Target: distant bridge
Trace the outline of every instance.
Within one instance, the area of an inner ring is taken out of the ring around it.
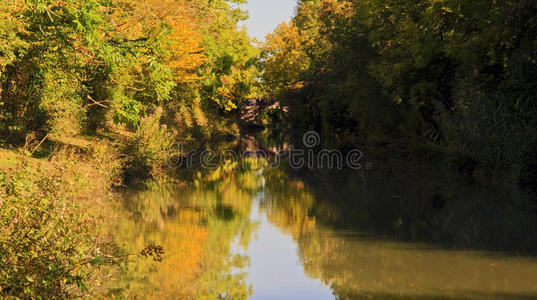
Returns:
[[[244,123],[253,125],[255,120],[257,116],[264,111],[274,109],[281,109],[285,111],[285,108],[282,107],[279,101],[265,99],[259,98],[260,99],[252,98],[250,99],[245,99],[242,104],[240,111],[240,118]]]

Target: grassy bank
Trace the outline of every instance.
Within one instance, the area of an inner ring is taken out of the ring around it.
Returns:
[[[62,298],[85,295],[90,292],[89,286],[94,287],[100,285],[92,279],[98,266],[105,261],[106,254],[101,251],[107,240],[102,227],[108,219],[109,208],[114,198],[113,185],[119,182],[121,166],[120,159],[111,143],[107,139],[85,138],[73,138],[67,141],[53,143],[54,150],[48,157],[40,158],[30,157],[21,150],[0,149],[0,225],[3,229],[0,233],[0,295],[17,298]]]
[[[181,180],[175,169],[169,167],[177,142],[185,142],[187,147],[203,147],[218,140],[234,138],[236,134],[234,130],[218,131],[209,127],[202,131],[187,127],[180,131],[172,129],[164,124],[161,110],[157,109],[155,113],[141,119],[139,128],[133,132],[116,127],[104,135],[63,137],[51,135],[40,143],[35,142],[18,147],[0,148],[0,228],[4,228],[0,234],[0,296],[29,299],[44,298],[68,298],[106,294],[106,290],[101,283],[109,267],[122,259],[116,253],[107,232],[110,222],[116,218],[114,206],[121,202],[116,188],[128,186],[145,186],[155,182],[168,182]]]

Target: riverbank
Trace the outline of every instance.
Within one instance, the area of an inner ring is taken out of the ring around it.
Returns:
[[[104,138],[86,137],[79,137],[66,140],[50,142],[40,150],[43,154],[47,151],[51,151],[50,155],[41,158],[31,157],[28,151],[19,149],[14,150],[0,149],[0,225],[3,229],[0,235],[0,293],[4,296],[20,298],[33,298],[46,297],[59,298],[85,296],[100,284],[95,274],[99,265],[105,263],[107,255],[103,251],[108,241],[103,225],[110,220],[111,207],[116,197],[113,187],[121,183],[121,160],[112,142]]]
[[[116,272],[111,269],[126,257],[140,257],[145,245],[124,256],[118,255],[117,246],[108,233],[112,221],[126,217],[115,215],[122,198],[119,191],[124,187],[144,187],[184,181],[174,168],[169,168],[169,163],[175,153],[177,133],[160,124],[161,110],[141,120],[139,129],[135,132],[122,131],[118,128],[101,135],[80,135],[69,137],[47,136],[40,141],[31,141],[20,147],[0,148],[0,227],[5,229],[0,234],[0,295],[18,298],[36,298],[43,297],[66,298],[103,295],[108,292],[103,281]],[[191,135],[195,138],[190,146],[213,142],[234,135],[230,130],[220,133],[208,131],[199,133],[185,129],[183,137]],[[151,248],[144,259],[154,259]]]

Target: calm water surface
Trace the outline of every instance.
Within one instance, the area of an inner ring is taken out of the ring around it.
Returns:
[[[502,217],[512,220],[509,208],[496,207],[496,222],[488,216],[475,218],[475,212],[460,203],[491,201],[485,194],[460,187],[454,193],[442,193],[442,187],[431,184],[425,188],[414,188],[404,185],[405,180],[414,181],[410,176],[396,180],[370,173],[362,184],[330,183],[330,180],[304,179],[285,170],[264,168],[262,163],[256,162],[245,168],[228,167],[200,175],[194,185],[127,192],[124,210],[133,214],[119,221],[113,229],[116,242],[124,253],[138,253],[148,242],[163,246],[165,253],[163,262],[133,258],[110,283],[117,292],[131,298],[192,299],[537,299],[537,260],[531,255],[523,255],[502,246],[502,240],[511,245],[511,238],[534,224],[521,217],[513,224],[500,221]],[[517,236],[522,245],[534,242]],[[354,181],[365,176],[358,174]]]

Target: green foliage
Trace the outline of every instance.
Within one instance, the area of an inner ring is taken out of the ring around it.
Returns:
[[[216,11],[213,22],[206,27],[204,43],[208,60],[200,71],[200,75],[204,78],[201,91],[203,100],[211,100],[206,106],[210,107],[214,102],[222,111],[229,111],[237,109],[241,100],[252,96],[256,92],[258,84],[257,78],[260,73],[258,61],[259,51],[253,44],[245,29],[237,30],[237,22],[247,18],[244,12],[237,8],[232,10],[228,1],[218,0],[209,4],[208,11]],[[243,3],[246,1],[230,1],[229,2]]]
[[[45,128],[50,132],[56,136],[74,136],[80,133],[85,120],[85,113],[81,96],[84,92],[80,90],[82,88],[77,79],[73,74],[68,74],[63,70],[59,70],[49,65],[43,75],[43,82],[40,106],[39,109],[44,112],[47,123]]]
[[[283,25],[271,35],[264,47],[266,54],[263,81],[272,89],[285,91],[276,94],[286,98],[294,123],[330,133],[330,141],[343,148],[366,141],[377,143],[395,142],[414,147],[427,147],[458,157],[469,158],[481,167],[490,171],[495,178],[515,183],[535,175],[535,158],[533,154],[536,144],[535,94],[537,87],[533,79],[537,73],[537,44],[534,37],[537,32],[535,17],[537,6],[534,1],[478,1],[456,0],[426,1],[344,1],[300,1],[295,17],[289,26]],[[308,62],[304,68],[292,68],[300,62]]]
[[[7,45],[7,49],[19,49],[15,51],[7,51],[9,57],[5,65],[5,72],[1,73],[0,79],[2,83],[1,99],[10,100],[0,110],[3,135],[15,136],[20,134],[23,138],[28,131],[45,131],[60,135],[72,135],[78,133],[84,121],[84,102],[87,89],[82,83],[84,79],[91,54],[88,49],[93,43],[93,38],[97,34],[96,25],[102,21],[96,9],[96,1],[69,2],[53,1],[31,1],[25,2],[13,0],[1,5],[0,12],[7,15],[8,19],[16,20],[16,26],[7,39],[2,38],[2,44]],[[21,51],[20,40],[25,41],[26,51]]]
[[[23,30],[23,24],[17,18],[16,12],[19,7],[14,3],[8,1],[2,4],[0,18],[0,40],[4,41],[0,45],[0,78],[2,75],[6,66],[14,62],[26,52],[28,47],[28,42],[21,38],[19,35]]]
[[[269,110],[265,110],[256,116],[255,123],[258,124],[265,124],[263,125],[272,124],[277,124],[281,123],[284,119],[284,116],[282,110],[278,109],[267,109]]]
[[[58,152],[50,161],[38,163],[18,155],[18,162],[13,163],[7,168],[0,169],[0,243],[0,297],[32,299],[59,298],[68,298],[86,294],[88,280],[94,272],[94,265],[99,263],[101,240],[99,228],[100,220],[97,213],[89,205],[95,205],[108,196],[110,186],[119,169],[113,155],[103,146],[94,146],[87,150],[90,154],[88,158],[83,159],[67,148]]]
[[[53,297],[67,297],[67,285],[78,284],[81,288],[87,271],[84,268],[77,270],[88,257],[90,241],[83,236],[85,232],[92,229],[92,223],[86,221],[77,212],[80,208],[55,192],[55,186],[60,185],[60,179],[56,177],[49,178],[41,177],[34,181],[30,178],[31,174],[26,166],[20,165],[10,172],[0,171],[1,218],[3,231],[0,235],[0,294],[30,298]]]
[[[106,127],[112,123],[125,125],[133,131],[139,127],[140,119],[151,107],[164,105],[168,102],[176,102],[188,106],[196,105],[209,114],[219,114],[236,108],[242,99],[256,92],[259,70],[257,62],[258,50],[254,47],[245,31],[237,29],[237,23],[247,17],[245,13],[228,2],[240,3],[244,1],[143,1],[119,0],[109,1],[97,0],[65,1],[57,0],[37,1],[10,0],[0,4],[1,23],[0,40],[0,135],[13,143],[22,142],[28,134],[69,136]],[[147,19],[147,13],[155,17]],[[202,105],[193,103],[201,100]]]
[[[266,70],[263,77],[267,86],[276,93],[281,89],[290,84],[296,83],[306,76],[303,74],[308,71],[311,65],[311,59],[306,52],[306,48],[312,45],[308,43],[314,42],[307,35],[303,35],[295,25],[282,23],[275,31],[272,35],[267,36],[267,40],[264,46],[264,63]]]
[[[114,104],[114,113],[113,118],[115,123],[119,123],[127,125],[133,128],[139,128],[140,119],[141,103],[133,99],[128,98],[120,92],[118,92],[113,94],[117,100]]]
[[[167,129],[166,125],[161,125],[160,121],[162,116],[162,109],[158,108],[154,113],[141,119],[140,126],[136,132],[128,139],[125,146],[124,153],[128,156],[127,163],[127,180],[129,181],[135,178],[140,178],[144,179],[150,177],[157,178],[162,175],[165,168],[172,154],[171,152],[175,141],[173,136]]]

